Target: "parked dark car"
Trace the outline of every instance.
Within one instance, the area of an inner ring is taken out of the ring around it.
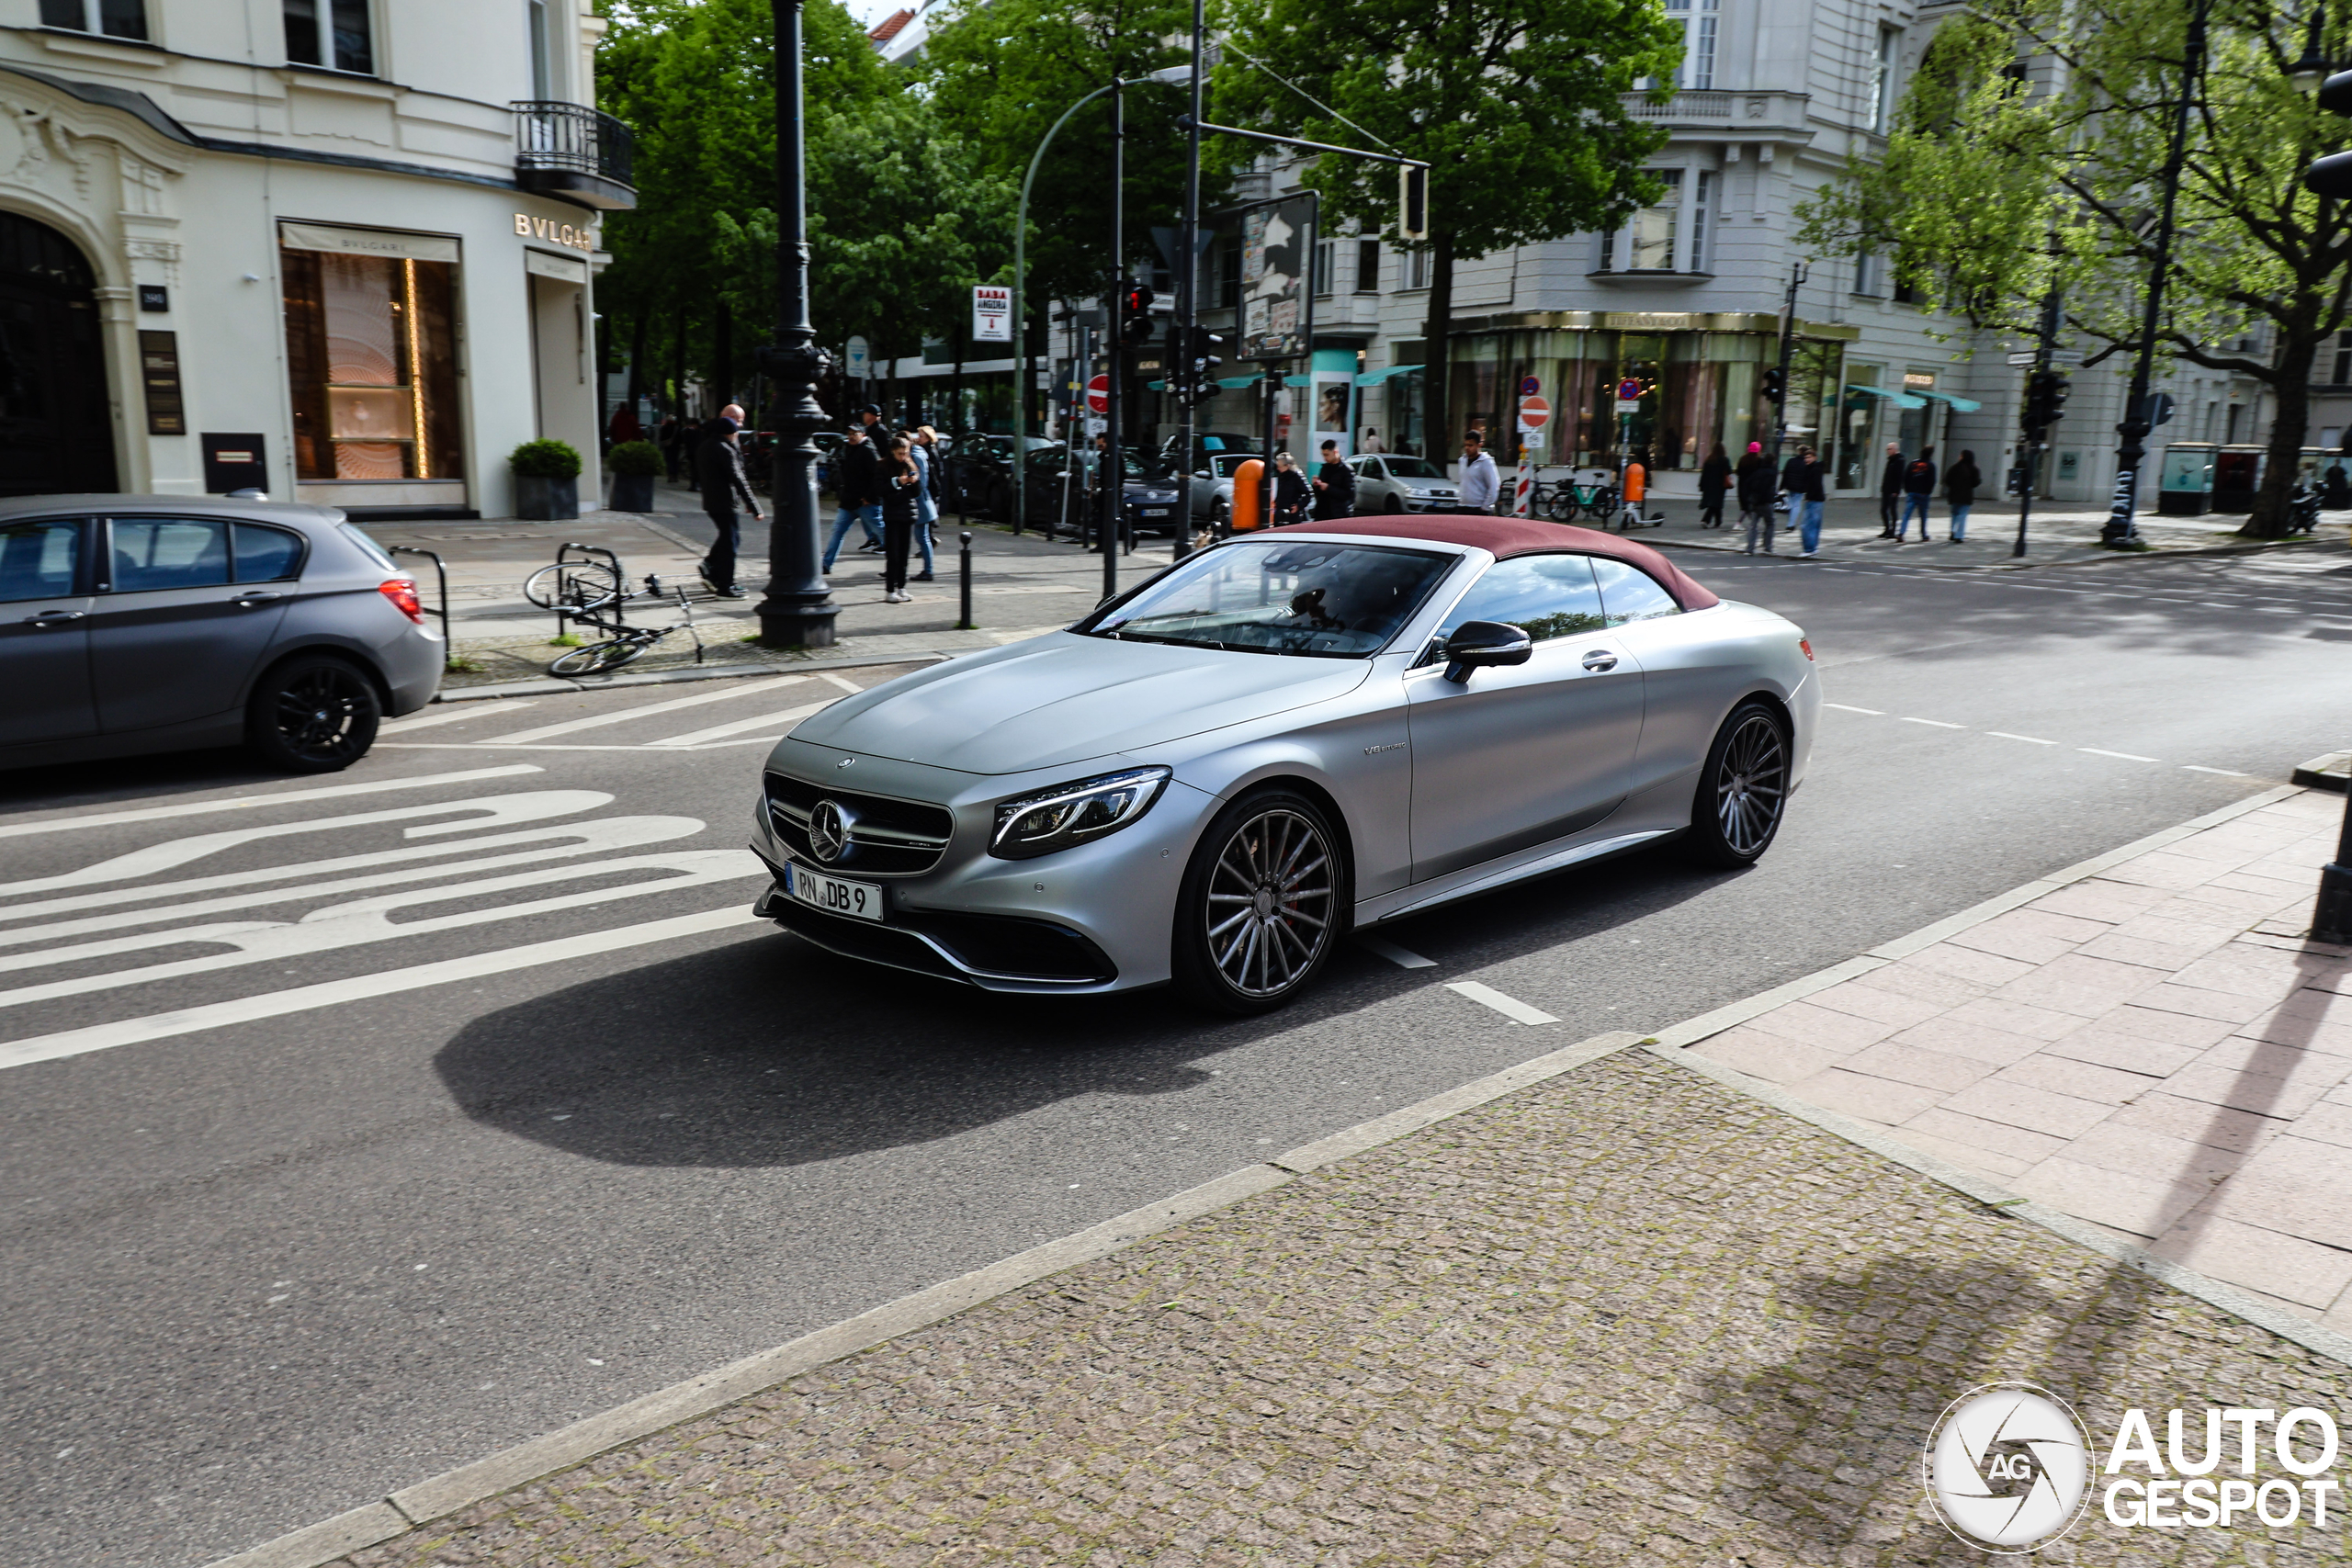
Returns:
[[[1236,452],[1253,453],[1262,449],[1263,434],[1253,434],[1231,432],[1201,431],[1194,434],[1194,448],[1197,456],[1192,468],[1196,472],[1210,467],[1212,459],[1217,455]],[[1161,461],[1171,468],[1177,467],[1183,438],[1179,434],[1170,436],[1162,444],[1159,454]]]
[[[1057,444],[1033,451],[1029,454],[1025,520],[1029,525],[1069,531],[1091,524],[1093,504],[1090,465],[1075,474],[1069,473],[1068,448]],[[1136,533],[1173,534],[1179,525],[1175,478],[1147,453],[1128,449],[1122,452],[1125,479],[1123,499],[1128,524]]]
[[[1012,457],[1015,438],[1008,434],[971,432],[952,439],[942,438],[947,452],[946,485],[943,490],[943,509],[1010,521],[1013,511]],[[1057,443],[1038,436],[1023,435],[1020,441],[1032,452],[1057,446]]]
[[[272,766],[306,773],[339,771],[368,752],[382,718],[411,712],[432,701],[447,664],[444,630],[420,602],[413,579],[338,509],[209,497],[107,494],[34,496],[0,501],[0,768],[243,743]]]

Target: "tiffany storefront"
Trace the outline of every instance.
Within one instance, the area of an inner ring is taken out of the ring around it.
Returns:
[[[1750,439],[1770,443],[1774,411],[1762,395],[1763,372],[1778,360],[1778,318],[1758,314],[1563,311],[1462,321],[1451,342],[1448,406],[1453,424],[1510,434],[1525,396],[1544,398],[1553,413],[1537,438],[1544,465],[1613,466],[1622,454],[1641,454],[1659,470],[1696,469],[1718,442],[1735,457]],[[1822,446],[1837,433],[1820,418],[1826,397],[1834,408],[1846,343],[1860,334],[1853,326],[1798,321],[1791,362],[1787,441]]]

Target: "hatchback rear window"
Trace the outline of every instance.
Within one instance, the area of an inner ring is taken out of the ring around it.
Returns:
[[[346,522],[340,525],[343,533],[376,564],[388,572],[395,572],[401,570],[380,545],[356,525]]]
[[[240,522],[232,526],[235,580],[240,582],[269,581],[297,577],[303,557],[303,541],[299,535],[278,528]]]

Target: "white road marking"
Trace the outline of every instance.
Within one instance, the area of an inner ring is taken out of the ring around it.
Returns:
[[[771,693],[786,685],[810,679],[805,675],[788,675],[777,680],[750,682],[725,682],[729,689],[705,693],[600,714],[487,739],[476,744],[490,746],[528,743],[594,728],[597,728],[745,695]]]
[[[482,750],[505,749],[541,751],[641,751],[648,749],[644,744],[553,743],[512,745],[497,741],[476,742],[378,742],[378,749],[423,750],[462,750],[476,753]]]
[[[1849,712],[1872,716],[1883,716],[1885,710],[1875,710],[1841,704],[1825,702],[1824,706]]]
[[[379,734],[405,734],[412,731],[465,720],[509,713],[537,705],[528,699],[491,703],[465,703],[445,707],[439,712],[427,712],[406,717],[388,721],[379,727]]]
[[[2222,776],[2242,778],[2254,776],[2242,772],[2207,767],[2199,765],[2189,764],[2183,766],[2185,770]]]
[[[817,678],[838,687],[847,693],[854,694],[863,692],[865,688],[860,686],[843,676],[829,672],[819,673]]]
[[[12,837],[198,815],[214,812],[273,807],[283,804],[453,784],[543,772],[535,764],[509,764],[491,768],[251,796],[240,796],[216,801],[109,812],[31,823],[0,825],[0,838]]]
[[[235,1024],[491,976],[753,923],[754,918],[747,907],[737,907],[662,919],[167,1012],[123,1020],[0,1043],[0,1068],[14,1067]]]
[[[1989,731],[1984,732],[1989,736],[2040,745],[2055,745],[2060,743],[2055,741],[2015,734],[2008,732]]]
[[[1898,722],[1907,722],[1928,726],[1951,729],[1962,729],[1967,728],[1958,724],[1917,717],[1904,716]]]
[[[696,851],[600,860],[364,899],[311,911],[298,922],[261,921],[223,922],[46,950],[0,960],[0,969],[22,967],[30,963],[63,963],[147,948],[199,944],[232,947],[238,951],[0,990],[0,1009],[259,963],[279,962],[321,952],[752,876],[767,874],[764,866],[749,851]],[[608,874],[623,871],[669,872],[667,877],[396,924],[391,911],[431,902],[471,898],[507,889]]]
[[[1360,935],[1356,940],[1358,945],[1400,966],[1408,969],[1435,967],[1436,962],[1381,939]]]
[[[1558,1018],[1476,982],[1448,983],[1446,988],[1491,1009],[1518,1022],[1532,1025],[1559,1022]]]
[[[650,742],[650,747],[662,749],[686,748],[765,727],[788,727],[828,707],[840,698],[824,700],[775,713],[765,714]]]
[[[2145,762],[2155,762],[2161,760],[2151,757],[2086,747],[2076,747],[2078,751],[2123,760],[2129,760]]]

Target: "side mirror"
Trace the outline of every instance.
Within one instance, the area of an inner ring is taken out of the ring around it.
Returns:
[[[1475,620],[1463,623],[1442,649],[1448,662],[1442,679],[1454,683],[1466,683],[1474,668],[1525,664],[1532,656],[1532,639],[1523,628],[1505,624]]]

